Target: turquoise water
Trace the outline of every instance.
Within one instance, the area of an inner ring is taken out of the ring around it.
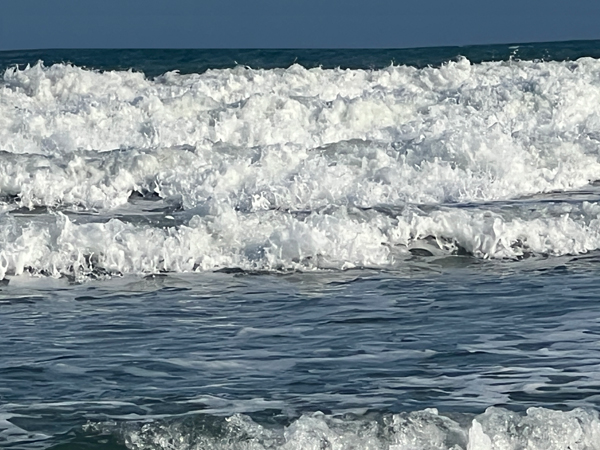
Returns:
[[[15,449],[567,449],[600,449],[598,334],[600,327],[598,268],[600,241],[600,42],[582,42],[395,50],[55,50],[0,53],[0,387],[0,447]]]

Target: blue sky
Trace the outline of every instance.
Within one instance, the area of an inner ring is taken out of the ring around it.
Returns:
[[[507,0],[503,1],[469,0],[411,0],[403,1],[379,0],[210,0],[2,0],[0,4],[0,50],[43,48],[328,48],[397,48],[429,46],[529,42],[586,39],[600,39],[600,0]]]

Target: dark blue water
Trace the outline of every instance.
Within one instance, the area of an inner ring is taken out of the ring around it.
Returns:
[[[62,199],[25,205],[26,188],[2,194],[4,247],[0,248],[0,266],[7,267],[0,289],[0,447],[8,449],[396,449],[600,449],[600,346],[600,258],[594,243],[594,210],[598,193],[593,184],[586,190],[560,191],[498,202],[419,204],[419,213],[487,210],[529,222],[531,227],[549,223],[548,240],[556,251],[527,251],[526,242],[512,242],[515,257],[497,257],[472,250],[457,237],[447,252],[444,236],[418,236],[393,264],[378,267],[310,265],[319,256],[289,256],[290,266],[251,270],[234,265],[191,273],[187,270],[126,270],[139,251],[130,240],[123,244],[119,272],[85,249],[77,239],[104,240],[97,227],[71,234],[41,224],[72,220],[64,229],[121,221],[129,226],[109,237],[116,241],[147,226],[173,237],[184,248],[195,248],[175,231],[194,227],[192,215],[206,216],[204,203],[187,207],[186,198],[152,193],[141,186],[117,209]],[[53,50],[0,53],[0,70],[43,60],[45,65],[64,63],[105,71],[134,69],[152,78],[172,70],[192,74],[244,65],[257,69],[286,68],[295,63],[305,67],[383,69],[390,65],[437,66],[465,55],[474,65],[483,61],[574,61],[581,57],[600,58],[600,41],[402,50]],[[51,167],[76,167],[77,158],[60,160],[60,149],[41,163],[21,162],[30,175],[0,182],[27,187],[28,180],[47,177],[49,191],[64,180],[54,177]],[[356,214],[358,224],[370,223],[372,215],[398,218],[406,205],[371,205],[345,214]],[[36,238],[45,233],[58,250],[21,265],[13,255],[26,248],[35,255]],[[298,217],[328,218],[330,205],[314,211],[274,209]],[[5,126],[18,139],[39,133],[45,146],[51,133],[37,130]],[[570,142],[596,151],[594,136],[582,132]],[[110,163],[82,159],[91,179]],[[120,170],[118,157],[130,149],[124,146],[97,187]],[[244,251],[249,260],[264,258],[268,250],[248,246]],[[256,212],[241,201],[231,210],[240,215]],[[163,235],[149,234],[140,241],[149,248]],[[354,150],[319,147],[319,151],[345,155]],[[571,219],[583,224],[586,234],[567,224]],[[248,143],[235,151],[256,151]],[[31,113],[41,105],[23,104]],[[74,261],[64,268],[62,254]],[[50,258],[63,268],[52,271]],[[22,160],[6,159],[5,166]],[[361,152],[363,168],[369,162]],[[215,152],[226,152],[215,143]]]
[[[220,69],[231,68],[239,65],[260,69],[286,68],[295,63],[307,68],[321,67],[325,68],[370,69],[382,69],[392,64],[418,67],[437,66],[462,56],[474,63],[486,61],[505,61],[509,59],[556,61],[575,60],[582,57],[600,58],[600,41],[573,41],[567,42],[498,44],[498,45],[403,49],[239,49],[125,49],[113,50],[91,49],[71,49],[8,51],[0,52],[0,71],[14,65],[34,64],[41,60],[47,65],[59,63],[70,63],[78,66],[102,70],[133,70],[143,72],[150,78],[175,70],[183,74],[202,73],[209,69]]]

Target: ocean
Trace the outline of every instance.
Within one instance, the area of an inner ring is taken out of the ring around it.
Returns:
[[[600,447],[600,41],[387,50],[39,50],[0,52],[0,449],[105,450],[263,450],[587,450]]]

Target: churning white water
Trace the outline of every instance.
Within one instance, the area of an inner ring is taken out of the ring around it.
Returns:
[[[472,64],[464,58],[437,68],[390,67],[380,70],[305,69],[297,64],[286,69],[257,70],[241,67],[189,75],[170,72],[151,80],[136,72],[99,72],[64,64],[6,69],[0,91],[0,278],[28,271],[53,275],[89,273],[94,270],[108,273],[209,270],[235,267],[247,270],[272,270],[399,266],[412,253],[439,254],[466,253],[482,258],[518,258],[531,255],[579,254],[600,248],[598,190],[591,183],[600,178],[600,62],[588,57],[572,62],[507,61]]]

